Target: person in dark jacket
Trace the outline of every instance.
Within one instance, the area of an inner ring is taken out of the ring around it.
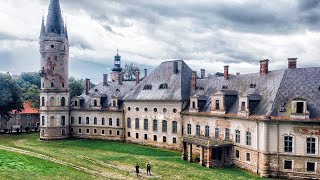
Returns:
[[[151,165],[149,164],[147,164],[147,169],[146,167],[147,171],[147,175],[151,175]]]
[[[140,167],[138,163],[137,163],[135,167],[136,171],[137,178],[139,175],[139,169]]]

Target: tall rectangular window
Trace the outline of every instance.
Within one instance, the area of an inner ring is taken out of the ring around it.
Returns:
[[[246,145],[251,146],[251,132],[247,132],[246,135]]]
[[[102,118],[102,125],[105,125],[105,118]]]
[[[240,143],[240,131],[238,130],[236,130],[236,134],[235,141],[236,143]]]
[[[200,136],[200,125],[196,125],[196,135],[199,136]]]
[[[167,132],[167,122],[168,121],[164,120],[162,122],[162,132]]]
[[[45,124],[45,116],[42,116],[42,126],[46,125]]]
[[[293,137],[289,136],[285,136],[284,139],[284,152],[293,152]]]
[[[66,125],[65,120],[65,116],[61,116],[61,125],[64,126]]]
[[[187,134],[190,135],[191,135],[191,124],[188,124],[187,127]]]
[[[90,124],[90,118],[88,117],[86,117],[86,124]]]
[[[139,119],[137,117],[135,120],[135,129],[137,129],[138,131],[139,127]]]
[[[153,120],[153,131],[157,131],[158,129],[157,120],[155,120],[157,119]]]
[[[112,118],[109,118],[109,126],[112,126]]]
[[[131,128],[131,118],[127,118],[127,128]],[[129,135],[129,137],[130,137],[130,136]]]
[[[120,126],[120,119],[118,117],[116,121],[116,126]]]
[[[98,118],[94,117],[94,125],[97,125],[97,119]]]
[[[307,145],[307,153],[310,154],[315,154],[316,152],[316,139],[311,137],[310,137],[306,139]]]
[[[144,130],[148,130],[148,119],[144,119]]]
[[[219,139],[219,135],[220,131],[219,133],[219,128],[215,128],[215,139]]]
[[[78,124],[81,125],[82,123],[82,118],[80,117],[78,117]]]
[[[176,134],[177,132],[177,121],[173,121],[172,124],[172,133]]]
[[[230,140],[230,129],[226,128],[225,131],[225,140],[228,141]]]
[[[207,139],[210,135],[210,127],[209,126],[205,126],[205,137],[207,137]]]
[[[71,124],[74,124],[74,117],[71,117]]]
[[[220,101],[218,100],[216,100],[216,110],[219,110],[220,108]]]
[[[236,156],[235,154],[236,158],[238,158],[239,160],[240,156],[240,151],[238,150],[236,150]]]

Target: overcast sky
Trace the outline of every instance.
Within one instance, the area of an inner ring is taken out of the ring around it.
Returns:
[[[192,69],[198,71],[202,68],[206,69],[208,73],[221,72],[224,65],[229,65],[231,73],[239,72],[243,73],[258,72],[259,67],[258,60],[266,58],[270,60],[270,70],[287,68],[287,57],[298,57],[298,67],[320,66],[320,0],[279,0],[275,1],[251,0],[231,0],[225,1],[203,0],[83,0],[59,0],[67,21],[70,43],[70,75],[79,78],[91,78],[94,83],[102,82],[102,73],[109,73],[113,63],[113,57],[118,49],[124,63],[133,63],[143,68],[153,69],[163,61],[171,59],[184,59]],[[0,0],[0,72],[10,72],[15,74],[27,71],[37,71],[40,67],[40,60],[38,40],[43,10],[46,18],[49,0]]]

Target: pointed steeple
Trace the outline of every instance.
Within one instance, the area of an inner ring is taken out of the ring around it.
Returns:
[[[46,35],[45,27],[44,22],[44,17],[42,17],[42,22],[40,34],[40,37],[45,37]]]
[[[60,4],[59,0],[51,0],[50,3],[48,11],[48,13],[46,25],[46,31],[48,34],[53,33],[58,34],[56,35],[60,35],[63,33],[64,29],[64,25],[61,11]]]
[[[68,32],[67,27],[67,23],[65,23],[65,31],[64,29],[65,38],[69,39],[68,38]]]

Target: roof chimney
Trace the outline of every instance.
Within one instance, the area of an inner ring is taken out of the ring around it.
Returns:
[[[225,66],[224,67],[224,78],[225,80],[229,79],[229,66],[227,65]]]
[[[268,72],[268,64],[269,60],[267,59],[263,60],[258,61],[260,62],[260,75],[266,75]]]
[[[176,74],[179,72],[178,67],[178,61],[174,61],[173,68],[173,73]]]
[[[297,66],[297,58],[288,58],[288,68],[291,69],[295,69]]]
[[[136,73],[136,84],[139,84],[140,82],[140,70],[137,70]]]
[[[86,89],[86,94],[89,94],[90,86],[90,79],[86,79],[86,87],[85,91]]]
[[[200,72],[201,70],[201,79],[205,79],[205,69],[201,69]]]
[[[147,76],[147,69],[144,69],[144,78],[148,77]]]
[[[108,74],[103,74],[103,86],[108,86]]]
[[[122,81],[123,77],[122,78],[122,73],[119,73],[118,76],[118,81],[119,85],[122,85]]]
[[[191,87],[193,92],[195,89],[196,91],[196,71],[192,71],[192,76],[191,83],[192,87]]]

